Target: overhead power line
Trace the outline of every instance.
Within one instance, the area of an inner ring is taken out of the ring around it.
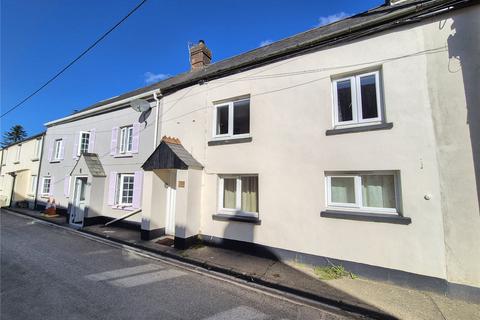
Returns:
[[[2,118],[6,115],[22,105],[31,98],[47,86],[57,78],[79,60],[91,50],[119,26],[135,12],[148,0],[142,0],[125,16],[101,36],[87,48],[82,52],[73,60],[37,89],[29,95],[12,107],[5,112],[1,114],[0,118]]]

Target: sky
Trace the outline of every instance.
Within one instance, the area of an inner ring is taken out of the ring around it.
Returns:
[[[0,129],[2,133],[17,124],[23,125],[29,135],[43,131],[45,122],[63,117],[92,104],[189,70],[188,44],[203,39],[212,52],[212,62],[219,61],[295,34],[382,5],[383,0],[339,0],[335,1],[301,0],[207,0],[203,1],[159,0],[149,0],[96,47],[52,83],[23,105],[0,120]],[[91,44],[101,35],[135,7],[139,0],[50,0],[46,1],[30,0],[1,0],[0,108],[3,113],[35,90]]]

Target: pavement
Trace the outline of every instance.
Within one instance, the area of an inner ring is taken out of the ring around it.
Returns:
[[[150,258],[127,249],[100,241],[73,231],[27,217],[1,211],[1,314],[1,319],[184,319],[214,320],[279,319],[354,319],[354,315],[328,308],[320,309],[290,301],[284,298],[242,286],[157,259]]]
[[[422,319],[432,320],[441,319],[480,319],[480,305],[459,300],[452,299],[432,292],[410,289],[391,284],[360,278],[345,277],[340,279],[330,280],[320,280],[314,272],[313,266],[301,264],[294,262],[283,262],[249,255],[235,251],[201,245],[183,251],[151,241],[141,241],[139,232],[116,227],[102,227],[97,225],[84,228],[83,231],[149,251],[154,252],[198,266],[231,275],[252,282],[344,309],[360,313],[373,318]]]

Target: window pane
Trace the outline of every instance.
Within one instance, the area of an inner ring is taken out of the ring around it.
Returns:
[[[331,177],[331,201],[335,203],[348,203],[355,204],[355,196],[354,177]]]
[[[242,191],[241,194],[241,210],[249,212],[258,212],[258,177],[254,176],[249,177],[242,177],[241,180]]]
[[[392,208],[396,208],[395,196],[394,175],[366,175],[361,177],[362,181],[362,193],[363,205],[367,207]]]
[[[239,101],[234,103],[234,126],[233,131],[234,129],[234,134],[242,134],[249,133],[250,115],[250,100]]]
[[[216,133],[217,135],[222,134],[228,134],[228,126],[229,110],[229,106],[220,106],[222,107],[217,107],[216,111],[217,113]]]
[[[340,122],[353,120],[352,104],[352,100],[351,81],[349,80],[346,80],[337,82],[337,92],[338,114],[338,121]]]
[[[375,75],[365,76],[360,78],[361,93],[362,109],[362,118],[365,119],[374,118],[378,117],[377,101],[376,90],[376,80]]]
[[[236,207],[236,179],[234,178],[224,178],[223,180],[224,184],[223,197],[223,206],[224,208],[235,209]]]
[[[127,130],[127,150],[129,153],[132,149],[133,133],[133,127],[128,127]]]

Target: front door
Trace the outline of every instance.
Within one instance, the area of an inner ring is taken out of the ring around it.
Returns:
[[[172,188],[173,187],[168,186],[167,190],[166,209],[166,214],[165,233],[168,235],[175,235],[175,207],[176,193],[176,189]]]
[[[88,177],[76,177],[75,182],[74,197],[70,217],[70,223],[77,225],[82,225],[84,217],[86,204],[86,193]]]

